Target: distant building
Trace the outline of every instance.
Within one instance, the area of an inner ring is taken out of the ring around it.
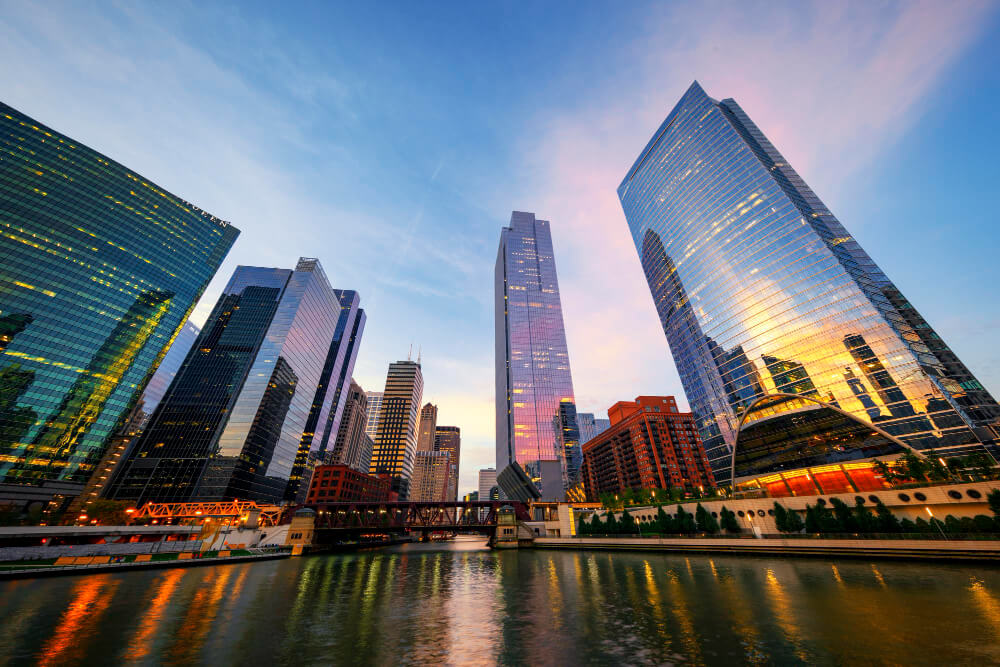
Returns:
[[[478,497],[482,500],[489,500],[498,498],[497,473],[494,468],[479,469],[478,478]]]
[[[398,494],[401,500],[407,500],[416,449],[420,405],[423,389],[421,363],[407,360],[390,364],[383,393],[375,442],[369,472],[376,474],[384,474],[393,476],[392,490]]]
[[[382,477],[363,473],[344,465],[319,465],[314,469],[311,482],[306,499],[306,504],[316,504],[346,502],[374,502],[390,500],[391,479],[386,476]]]
[[[498,472],[514,461],[518,462],[547,500],[563,499],[567,488],[578,482],[581,457],[579,435],[576,424],[575,401],[549,222],[537,219],[533,213],[514,211],[509,226],[502,229],[495,268],[495,348],[496,468]]]
[[[933,449],[933,457],[963,455],[993,449],[1000,434],[1000,406],[761,131],[736,101],[712,99],[696,81],[690,86],[638,156],[617,191],[660,320],[717,479],[728,484],[734,454],[739,459],[746,426],[773,419],[769,430],[777,431],[793,421],[806,419],[802,411],[840,410],[918,450]],[[947,266],[928,266],[926,280],[949,280]]]
[[[478,495],[478,491],[472,491],[464,496],[463,499],[466,502],[475,502],[479,499]]]
[[[583,478],[588,498],[595,501],[604,493],[619,493],[627,489],[646,489],[674,487],[700,489],[716,486],[692,413],[678,412],[675,398],[670,396],[640,396],[634,401],[619,402],[609,409],[611,427],[584,445]]]
[[[119,500],[168,502],[240,499],[279,502],[298,493],[298,480],[294,474],[296,457],[339,314],[338,302],[317,259],[301,258],[294,270],[239,266],[221,295],[195,345],[109,489],[107,497]]]
[[[447,496],[450,488],[451,456],[448,452],[425,451],[418,451],[415,456],[413,474],[410,485],[409,500],[416,502],[432,502],[454,500]]]
[[[373,441],[365,430],[368,407],[367,395],[358,384],[352,381],[346,397],[342,418],[333,449],[329,457],[331,464],[346,465],[358,471],[365,472],[369,470],[372,453]]]
[[[448,452],[451,456],[450,464],[451,468],[449,475],[449,490],[446,499],[452,501],[457,500],[461,450],[461,437],[460,428],[455,426],[438,426],[436,429],[434,450],[441,452]]]
[[[421,409],[419,426],[418,430],[417,451],[434,451],[438,408],[434,405],[428,402]]]
[[[374,442],[377,433],[383,393],[371,391],[366,393],[368,403],[366,415],[365,431]]]
[[[606,419],[596,418],[593,413],[577,413],[577,423],[579,428],[581,445],[592,439],[605,430],[610,427],[610,420]]]
[[[23,508],[32,503],[64,503],[81,492],[131,413],[152,375],[239,234],[236,228],[161,188],[144,176],[5,104],[0,103],[0,255],[0,488],[0,504]]]

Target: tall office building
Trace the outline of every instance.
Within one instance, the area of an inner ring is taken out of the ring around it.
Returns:
[[[610,419],[595,418],[594,413],[577,413],[577,421],[580,433],[581,446],[610,427]]]
[[[451,455],[450,463],[451,469],[449,475],[449,490],[446,499],[450,501],[458,500],[458,484],[460,468],[461,448],[461,437],[460,428],[455,426],[437,426],[436,430],[434,451],[447,452]]]
[[[392,490],[399,494],[400,500],[407,500],[417,442],[418,417],[423,388],[421,363],[408,360],[390,363],[382,398],[374,447],[369,472],[373,474],[385,474],[393,477]]]
[[[549,223],[535,218],[534,214],[514,211],[509,226],[502,229],[495,271],[496,465],[499,473],[514,460],[524,469],[546,499],[563,498],[566,488],[577,481],[582,458],[575,418],[575,402]]]
[[[200,328],[188,321],[184,323],[156,371],[150,379],[142,395],[142,404],[141,408],[145,416],[143,420],[143,424],[155,410],[179,370],[200,332]]]
[[[328,350],[319,382],[315,390],[309,414],[299,447],[288,493],[288,499],[303,502],[308,489],[312,469],[319,463],[325,460],[336,439],[351,381],[351,377],[366,318],[364,311],[359,306],[360,298],[354,290],[333,290],[340,308],[335,333]]]
[[[377,433],[380,413],[383,395],[382,392],[367,392],[366,394],[368,403],[366,415],[365,431],[374,442]]]
[[[435,502],[452,500],[447,496],[450,489],[451,454],[447,452],[427,451],[416,451],[414,459],[413,475],[410,486],[409,500],[416,502]]]
[[[479,469],[478,476],[478,496],[479,500],[486,501],[493,499],[496,495],[498,489],[497,480],[497,471],[493,468]]]
[[[373,439],[365,432],[368,404],[367,397],[363,389],[352,380],[345,402],[344,412],[336,438],[332,453],[329,457],[330,463],[337,465],[345,465],[362,472],[367,472],[369,468],[373,449]]]
[[[146,385],[240,232],[118,163],[6,105],[0,104],[0,307],[0,479],[0,504],[22,505],[78,495],[104,454],[110,438],[124,426]]]
[[[218,301],[196,343],[108,491],[108,497],[139,502],[242,499],[278,502],[294,486],[293,467],[337,322],[339,304],[317,259],[301,258],[294,270],[239,266]]]
[[[426,403],[421,410],[418,432],[417,451],[434,451],[438,408],[434,405],[430,403]]]
[[[684,387],[718,481],[728,482],[731,456],[739,441],[741,425],[831,406],[880,429],[919,449],[933,448],[942,456],[978,450],[999,435],[1000,407],[734,101],[710,99],[696,82],[690,87],[644,149],[617,191]],[[782,400],[760,402],[765,395],[778,395]]]

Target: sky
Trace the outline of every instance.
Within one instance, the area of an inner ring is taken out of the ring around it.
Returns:
[[[319,257],[334,287],[358,290],[369,317],[354,376],[365,389],[381,391],[388,363],[421,352],[426,398],[439,406],[439,423],[462,427],[461,495],[477,487],[477,470],[494,463],[493,272],[500,229],[518,209],[551,221],[578,410],[604,416],[612,403],[646,394],[674,394],[687,405],[614,190],[640,151],[693,79],[716,99],[734,98],[991,392],[1000,396],[999,226],[991,203],[999,182],[1000,2],[592,2],[280,3],[168,2],[37,3],[0,0],[0,100],[131,168],[243,231],[194,314],[201,324],[237,264],[292,267],[299,256]]]

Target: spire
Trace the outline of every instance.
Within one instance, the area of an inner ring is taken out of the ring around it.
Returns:
[[[422,352],[422,345],[418,347],[418,355],[417,364],[419,365],[421,364]]]

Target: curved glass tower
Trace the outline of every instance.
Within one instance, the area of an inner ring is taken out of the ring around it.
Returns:
[[[714,101],[694,82],[662,124],[619,186],[618,192],[659,316],[718,481],[729,482],[729,461],[737,440],[741,414],[756,400],[769,394],[805,395],[833,405],[921,450],[933,448],[939,455],[965,453],[993,443],[1000,433],[1000,407],[733,100]]]

